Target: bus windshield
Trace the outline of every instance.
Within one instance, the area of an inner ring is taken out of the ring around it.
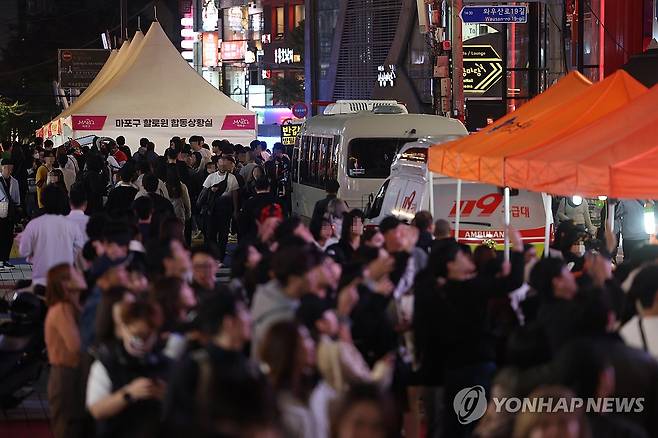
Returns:
[[[348,148],[347,166],[348,172],[348,176],[354,178],[385,178],[389,176],[390,172],[390,167],[394,159],[396,154],[404,144],[418,140],[414,138],[357,138],[350,141]]]

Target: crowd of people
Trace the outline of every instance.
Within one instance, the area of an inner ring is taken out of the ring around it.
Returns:
[[[0,259],[3,271],[15,268],[9,261],[15,231],[15,249],[32,264],[31,292],[43,297],[48,307],[44,328],[49,365],[48,399],[55,437],[361,437],[568,437],[658,437],[658,246],[639,245],[619,266],[611,255],[617,243],[612,229],[599,240],[589,238],[583,254],[580,228],[567,218],[560,223],[550,257],[539,258],[536,246],[525,245],[519,233],[510,229],[512,249],[508,262],[489,244],[473,247],[454,240],[449,222],[422,210],[409,224],[389,215],[376,227],[366,226],[364,213],[341,200],[338,181],[327,183],[327,197],[316,204],[309,224],[290,213],[289,157],[280,143],[269,149],[256,139],[249,147],[193,136],[188,139],[173,138],[162,157],[147,138],[131,148],[123,138],[99,138],[88,148],[71,141],[55,149],[50,141],[11,145],[3,152],[0,192]],[[493,397],[589,398],[628,397],[644,399],[642,412],[508,412],[497,409]],[[457,401],[463,389],[482,386],[490,403],[480,421],[462,422]],[[218,269],[230,267],[230,280],[218,282]]]

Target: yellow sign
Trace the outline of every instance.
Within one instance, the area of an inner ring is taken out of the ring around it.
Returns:
[[[285,124],[281,126],[281,140],[283,145],[290,146],[295,144],[295,139],[299,134],[301,130],[301,124]]]
[[[463,45],[463,64],[464,92],[468,95],[482,95],[499,82],[503,76],[503,67],[501,57],[491,45]]]

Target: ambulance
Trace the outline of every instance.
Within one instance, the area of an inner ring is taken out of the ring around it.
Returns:
[[[404,145],[394,159],[389,176],[376,193],[371,194],[366,211],[368,225],[378,225],[384,217],[392,215],[410,223],[417,212],[423,210],[433,211],[434,220],[445,219],[450,222],[454,233],[456,218],[456,210],[457,180],[434,173],[431,178],[427,168],[428,152],[431,145],[453,140],[451,136],[429,137]],[[503,244],[504,236],[504,212],[503,189],[493,185],[463,181],[461,192],[461,206],[459,236],[459,241],[472,245],[494,242],[497,246]],[[546,195],[522,190],[512,190],[510,198],[510,218],[511,226],[520,231],[524,243],[536,244],[543,248],[546,220],[552,225],[552,216],[547,217],[545,207],[550,208],[550,197]],[[430,203],[430,195],[433,191],[433,203]],[[430,190],[430,179],[432,180],[433,190]]]

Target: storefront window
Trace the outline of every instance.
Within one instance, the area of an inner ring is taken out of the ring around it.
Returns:
[[[276,25],[277,35],[278,37],[282,36],[285,32],[285,25],[284,8],[282,7],[278,7],[277,9],[276,7],[277,20]]]
[[[246,86],[246,75],[244,66],[241,64],[225,64],[224,69],[224,93],[228,95],[232,99],[242,105],[246,104],[245,94]]]
[[[295,18],[294,16],[295,22],[295,27],[299,26],[299,25],[305,18],[305,6],[303,5],[296,5],[295,8]]]

